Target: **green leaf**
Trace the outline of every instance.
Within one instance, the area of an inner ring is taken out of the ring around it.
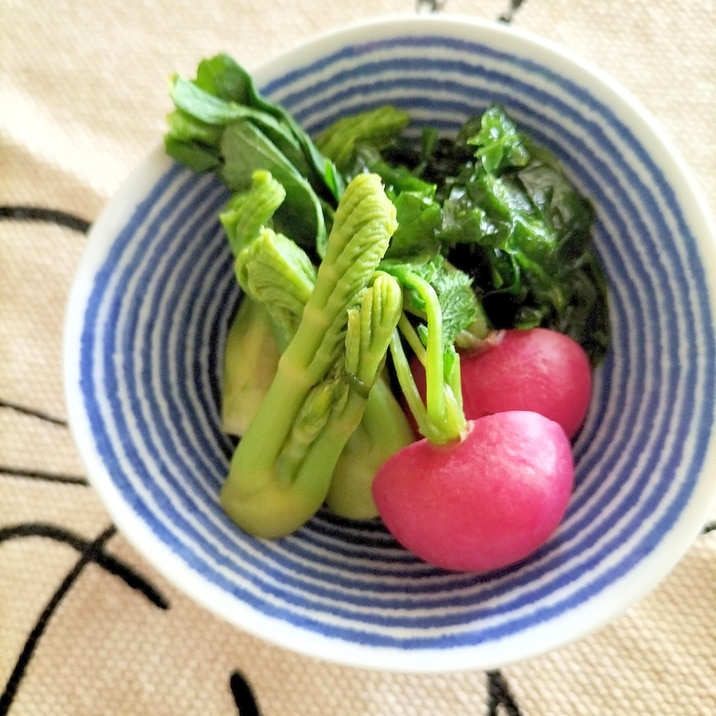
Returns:
[[[297,171],[295,165],[251,122],[243,121],[229,125],[224,132],[221,147],[224,163],[221,175],[225,183],[234,191],[245,191],[250,187],[253,173],[258,170],[268,171],[286,190],[286,199],[275,214],[275,221],[278,228],[300,244],[311,249],[325,245],[326,239],[326,228],[322,204],[309,182]]]
[[[262,228],[256,237],[238,252],[235,269],[239,284],[245,292],[267,310],[274,325],[282,350],[293,337],[300,322],[304,308],[314,288],[316,279],[316,269],[309,257],[294,241],[268,228]]]
[[[250,188],[244,192],[238,192],[232,196],[219,216],[221,222],[225,229],[232,252],[236,255],[256,237],[262,227],[269,226],[275,213],[284,201],[286,196],[286,192],[283,186],[266,170],[256,170],[252,175]]]
[[[409,124],[409,117],[406,112],[390,105],[385,105],[341,118],[321,133],[315,142],[319,150],[332,159],[335,164],[341,171],[349,173],[354,164],[357,153],[362,146],[369,146],[376,150],[381,150],[390,144],[403,130]]]
[[[205,91],[222,99],[244,104],[249,96],[249,77],[229,55],[221,53],[200,62],[197,68],[196,84]]]
[[[442,317],[442,339],[444,347],[451,347],[461,332],[468,330],[483,316],[482,311],[472,286],[472,280],[469,275],[451,265],[442,256],[436,256],[429,261],[421,262],[403,263],[386,259],[381,264],[381,269],[396,277],[405,291],[405,306],[407,310],[424,318],[427,309],[422,294],[412,288],[411,276],[415,276],[429,284],[437,296]]]
[[[493,105],[486,110],[482,116],[480,130],[477,134],[467,140],[468,144],[477,146],[477,155],[480,159],[486,172],[495,175],[499,175],[507,168],[524,166],[530,161],[530,154],[516,126],[499,105]]]
[[[177,109],[167,115],[168,133],[173,139],[184,142],[196,142],[211,147],[217,147],[221,140],[222,128],[209,124],[179,109]]]
[[[220,154],[215,149],[191,142],[183,141],[170,136],[166,136],[164,142],[166,154],[197,173],[203,173],[218,170],[222,165],[222,159]]]

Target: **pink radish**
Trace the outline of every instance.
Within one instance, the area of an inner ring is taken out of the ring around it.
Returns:
[[[507,411],[468,422],[466,434],[458,441],[440,445],[423,439],[402,449],[383,464],[373,482],[373,497],[386,527],[403,546],[425,561],[448,570],[484,572],[501,568],[522,560],[544,543],[554,531],[565,513],[573,483],[573,460],[569,440],[558,424],[535,412]]]
[[[562,425],[531,409],[514,410],[503,404],[499,411],[470,420],[465,413],[466,380],[461,356],[450,342],[444,340],[441,308],[436,293],[426,281],[414,273],[407,274],[407,282],[425,307],[427,329],[423,332],[424,344],[410,322],[404,321],[398,325],[423,369],[422,390],[418,383],[420,373],[410,363],[399,336],[395,333],[389,349],[406,406],[423,438],[399,450],[380,467],[372,483],[373,498],[383,522],[399,543],[423,560],[448,570],[485,572],[509,566],[532,554],[556,529],[566,511],[573,484],[574,466],[570,440]],[[542,361],[540,350],[526,351],[519,362],[510,364],[510,370],[523,376],[514,389],[529,383],[529,361]],[[508,349],[513,341],[502,338]],[[482,373],[475,368],[477,382]]]
[[[584,349],[567,335],[545,328],[536,328],[527,330],[513,329],[503,331],[496,341],[484,349],[461,354],[461,381],[464,413],[468,420],[491,414],[511,410],[528,410],[537,412],[559,423],[570,438],[576,434],[584,421],[591,397],[592,377],[590,362]],[[425,380],[423,367],[414,360],[415,381],[423,394]]]

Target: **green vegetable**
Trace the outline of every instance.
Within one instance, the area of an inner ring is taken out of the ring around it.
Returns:
[[[315,282],[315,268],[308,257],[291,241],[265,228],[285,198],[287,192],[267,171],[258,171],[253,174],[250,190],[232,196],[220,217],[236,261],[237,279],[245,294],[230,325],[225,348],[221,413],[223,431],[236,436],[243,435],[256,414],[275,375],[281,350],[295,331],[299,316]],[[257,268],[250,272],[251,286],[245,272],[246,265],[252,261]],[[276,271],[276,255],[281,256],[280,271],[276,278]],[[264,285],[272,294],[267,297]]]
[[[274,215],[286,199],[286,191],[283,185],[275,179],[268,170],[257,170],[252,174],[250,187],[245,191],[233,194],[219,217],[224,228],[230,246],[235,257],[257,236],[262,227],[271,224]]]
[[[296,333],[282,354],[273,381],[257,413],[234,452],[228,477],[221,490],[221,501],[226,513],[243,529],[258,536],[275,537],[291,533],[311,517],[325,500],[339,454],[362,418],[368,395],[383,366],[386,352],[402,310],[401,293],[396,281],[385,274],[374,275],[395,228],[395,210],[376,175],[364,174],[351,181],[339,204],[323,261],[319,267],[314,288],[306,304]]]
[[[419,146],[402,135],[410,119],[404,111],[388,105],[340,119],[313,141],[283,108],[262,98],[248,73],[226,54],[201,61],[194,80],[173,76],[165,146],[168,154],[197,172],[213,172],[233,193],[220,217],[234,255],[237,280],[245,295],[227,337],[223,418],[226,427],[241,436],[221,498],[227,512],[241,527],[257,535],[278,536],[297,529],[325,501],[340,516],[360,519],[376,515],[370,484],[379,465],[414,438],[391,385],[397,382],[422,434],[440,445],[458,439],[465,431],[458,350],[476,346],[495,328],[544,326],[565,333],[582,345],[596,365],[610,345],[606,284],[590,240],[594,209],[575,189],[554,157],[525,136],[497,104],[467,120],[455,137],[440,137],[434,128],[425,128]],[[413,352],[426,368],[427,392],[423,401],[410,374],[409,361]]]
[[[389,381],[382,373],[371,389],[366,402],[363,418],[346,443],[336,464],[326,500],[329,509],[335,514],[346,519],[364,520],[379,516],[372,494],[372,485],[375,475],[382,464],[390,457],[415,439],[413,431],[402,408],[391,389]]]
[[[399,333],[395,333],[390,347],[392,360],[400,386],[421,434],[433,443],[444,444],[460,438],[466,427],[466,421],[462,407],[462,394],[460,382],[460,360],[454,344],[455,328],[445,321],[445,314],[437,292],[417,267],[401,266],[398,270],[401,275],[401,282],[413,304],[418,305],[425,318],[417,330],[404,317],[400,324],[400,328],[408,343],[424,367],[426,375],[426,398],[424,404],[418,390]]]
[[[507,117],[502,108],[494,105],[486,110],[481,119],[479,131],[472,136],[468,135],[466,140],[467,144],[477,146],[476,156],[480,161],[486,173],[496,175],[511,167],[525,167],[529,162],[531,158],[524,139],[518,131],[516,125]]]
[[[286,111],[261,97],[249,74],[226,54],[201,61],[194,80],[172,77],[171,93],[175,106],[165,138],[168,153],[197,171],[213,171],[235,191],[245,191],[257,169],[269,171],[285,189],[286,197],[273,217],[274,228],[295,240],[315,259],[322,257],[335,208],[348,178],[367,171],[380,175],[397,213],[398,228],[386,255],[393,260],[428,260],[437,253],[473,278],[473,286],[490,324],[497,328],[544,326],[565,333],[585,347],[594,365],[603,358],[610,342],[605,280],[591,243],[593,206],[575,189],[553,156],[522,133],[501,107],[496,105],[467,120],[455,138],[439,137],[433,128],[424,129],[422,147],[410,146],[401,134],[409,119],[404,111],[387,105],[341,119],[325,130],[314,143]]]
[[[422,292],[416,291],[415,286],[416,277],[426,281],[434,291],[441,313],[441,323],[442,339],[445,344],[459,348],[470,348],[486,338],[491,331],[491,327],[486,315],[475,293],[471,278],[464,272],[455,268],[442,255],[437,255],[425,262],[418,260],[407,262],[392,260],[384,260],[381,265],[383,269],[395,275],[406,290],[405,301],[405,310],[426,321],[429,310],[428,304]],[[424,323],[420,328],[423,334],[427,331]]]
[[[227,343],[225,377],[223,392],[223,422],[233,434],[242,435],[269,387],[276,370],[277,358],[296,333],[305,306],[315,286],[316,270],[307,254],[291,240],[267,227],[278,204],[285,196],[279,185],[268,172],[255,172],[250,190],[234,196],[221,216],[230,243],[237,255],[236,266],[237,279],[245,294],[242,303],[262,305],[262,312],[252,309],[242,323],[247,335],[245,341],[235,333],[241,330],[237,325],[242,316],[242,308],[231,327]],[[347,518],[364,519],[376,516],[377,510],[372,499],[371,484],[376,471],[387,458],[414,439],[412,428],[389,386],[387,376],[380,374],[368,396],[363,419],[346,444],[336,465],[327,500],[334,513]],[[261,351],[266,353],[266,364],[261,363]],[[258,325],[251,323],[254,316]]]
[[[439,254],[473,278],[473,287],[491,325],[497,328],[548,327],[569,335],[586,349],[594,366],[601,361],[610,343],[606,283],[590,239],[595,214],[591,203],[576,190],[553,155],[520,132],[501,106],[493,105],[480,116],[469,118],[454,139],[436,138],[434,130],[426,129],[421,148],[407,148],[399,141],[381,149],[363,146],[346,172],[348,176],[366,170],[377,172],[384,180],[387,192],[396,205],[399,227],[387,255],[391,258],[402,259]]]
[[[594,365],[601,361],[610,343],[606,284],[590,240],[595,213],[590,202],[578,193],[552,155],[519,132],[501,107],[492,107],[483,116],[480,132],[466,141],[477,147],[478,164],[467,166],[455,179],[445,183],[449,190],[444,202],[453,217],[452,225],[444,228],[443,239],[451,246],[448,256],[472,275],[480,297],[491,321],[498,328],[528,328],[540,326],[557,330],[570,336],[586,349]],[[480,225],[475,241],[465,240],[464,232],[457,241],[454,235],[463,219]]]
[[[384,105],[377,108],[341,118],[321,133],[316,141],[316,145],[325,155],[330,157],[341,171],[345,171],[354,164],[362,147],[369,147],[373,150],[379,150],[391,145],[409,123],[409,117],[406,112],[389,105]]]
[[[269,314],[262,304],[245,297],[229,327],[225,346],[221,413],[222,429],[229,434],[239,436],[243,434],[255,416],[275,374],[280,356]]]
[[[262,98],[249,74],[227,55],[221,54],[200,62],[194,81],[176,75],[171,78],[170,92],[175,108],[167,117],[168,127],[164,140],[166,153],[197,172],[214,172],[233,192],[241,192],[249,188],[255,170],[269,170],[284,186],[289,199],[282,204],[274,219],[277,227],[307,248],[322,254],[335,207],[345,188],[345,179],[332,162],[319,151],[311,139],[286,111]]]
[[[238,254],[235,266],[238,282],[249,298],[260,302],[266,307],[274,327],[279,350],[283,351],[297,331],[305,307],[315,287],[316,269],[305,252],[290,239],[267,228],[263,228],[252,242]]]
[[[169,130],[165,139],[170,156],[174,147],[184,143],[216,154],[223,129],[238,121],[250,121],[267,135],[276,148],[287,157],[298,170],[307,172],[321,197],[332,196],[337,202],[346,186],[343,177],[327,159],[318,151],[310,138],[291,116],[278,105],[266,101],[258,91],[250,74],[226,54],[220,54],[199,63],[195,80],[189,81],[176,75],[171,80],[170,94],[177,110],[169,116]],[[175,131],[175,124],[181,126],[181,118],[195,125],[196,131],[188,134]]]

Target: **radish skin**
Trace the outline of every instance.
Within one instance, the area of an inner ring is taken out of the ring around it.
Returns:
[[[564,334],[545,328],[535,328],[530,330],[509,329],[502,332],[501,338],[486,348],[461,354],[461,374],[463,409],[468,420],[510,410],[525,410],[537,412],[559,423],[570,438],[574,437],[583,423],[588,410],[592,388],[592,370],[587,354],[579,344]],[[414,360],[412,367],[419,390],[424,393],[424,369]]]
[[[469,421],[466,434],[457,442],[439,446],[424,438],[402,449],[386,461],[378,471],[373,484],[373,496],[384,524],[401,545],[428,563],[453,571],[487,572],[511,565],[530,555],[548,539],[563,518],[572,491],[574,466],[570,442],[561,426],[537,413],[529,411],[508,411]]]

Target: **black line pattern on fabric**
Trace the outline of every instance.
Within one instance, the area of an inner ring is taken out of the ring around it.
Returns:
[[[447,0],[416,0],[416,12],[438,12],[444,9],[447,4]],[[498,20],[509,24],[513,19],[517,12],[524,4],[527,0],[511,0],[508,10],[499,16]]]
[[[22,205],[0,205],[0,220],[4,219],[16,221],[35,221],[54,224],[68,228],[81,233],[86,234],[91,225],[88,221],[71,213],[60,210],[42,207]],[[88,485],[86,477],[38,470],[31,470],[5,465],[0,465],[0,475],[28,478],[65,484]],[[45,411],[33,408],[0,398],[0,408],[10,410],[57,426],[68,427],[66,419],[54,416]]]
[[[249,683],[243,674],[238,671],[234,671],[230,676],[229,685],[239,716],[260,716],[260,711],[253,691]]]
[[[80,553],[80,557],[48,602],[29,634],[0,698],[0,714],[6,714],[11,706],[29,664],[43,634],[56,610],[86,567],[94,562],[110,573],[121,578],[127,585],[141,593],[153,604],[163,610],[169,609],[169,602],[152,586],[131,568],[104,552],[105,545],[116,533],[116,527],[112,524],[91,542],[67,530],[55,526],[42,523],[24,523],[16,526],[0,529],[0,544],[13,539],[37,536],[50,539],[70,545]]]
[[[73,568],[66,576],[48,603],[30,632],[20,653],[3,692],[0,696],[0,714],[6,714],[11,706],[27,668],[43,634],[52,616],[63,599],[77,580],[86,566],[91,563],[95,563],[109,573],[121,579],[127,586],[141,594],[152,604],[162,610],[170,609],[170,602],[162,594],[135,570],[121,561],[103,551],[104,545],[117,531],[113,524],[103,531],[99,537],[92,541],[87,540],[69,530],[51,524],[27,522],[13,526],[0,528],[0,544],[15,539],[36,537],[45,538],[71,546],[80,553],[80,558]]]
[[[512,694],[506,679],[500,670],[493,670],[486,673],[488,684],[488,716],[501,716],[505,714],[508,716],[523,716]]]
[[[0,545],[11,540],[34,537],[48,539],[71,546],[80,553],[80,557],[72,569],[65,577],[43,610],[27,638],[0,698],[0,715],[6,714],[11,706],[27,668],[43,634],[57,608],[80,576],[86,566],[94,562],[107,572],[121,579],[127,586],[141,594],[152,604],[163,611],[169,609],[170,603],[154,586],[131,567],[104,551],[104,546],[117,531],[114,525],[109,526],[95,539],[90,541],[63,527],[39,522],[28,522],[0,528]],[[65,211],[33,206],[0,206],[0,220],[45,222],[61,226],[86,234],[91,225],[89,221]],[[13,466],[0,465],[0,475],[40,480],[67,485],[89,486],[85,477],[39,470],[30,470]],[[46,423],[66,428],[68,424],[66,420],[37,409],[0,399],[0,408],[38,419]]]
[[[92,542],[69,530],[55,525],[42,522],[25,522],[12,526],[0,528],[0,544],[15,539],[35,537],[44,538],[69,545],[82,554],[91,547]],[[130,567],[114,557],[98,549],[92,556],[92,561],[107,571],[123,580],[125,584],[141,593],[153,604],[164,611],[169,608],[168,600],[156,589]],[[111,532],[110,537],[116,533],[116,527],[112,526],[106,530]]]
[[[0,219],[5,219],[19,221],[35,221],[60,225],[85,234],[91,226],[90,222],[71,213],[60,210],[36,206],[14,205],[0,205]]]
[[[511,23],[519,9],[525,4],[526,0],[510,0],[509,9],[499,17],[499,21],[507,24]]]
[[[443,9],[447,2],[447,0],[417,0],[416,5],[416,12],[420,13],[423,12],[437,12]]]
[[[33,417],[63,427],[67,426],[67,421],[63,418],[56,417],[44,411],[38,410],[9,401],[0,399],[0,408],[9,409],[27,416]]]
[[[0,475],[36,480],[40,480],[60,484],[68,484],[84,486],[89,486],[88,480],[82,476],[65,474],[39,470],[31,470],[3,465],[0,465]]]

